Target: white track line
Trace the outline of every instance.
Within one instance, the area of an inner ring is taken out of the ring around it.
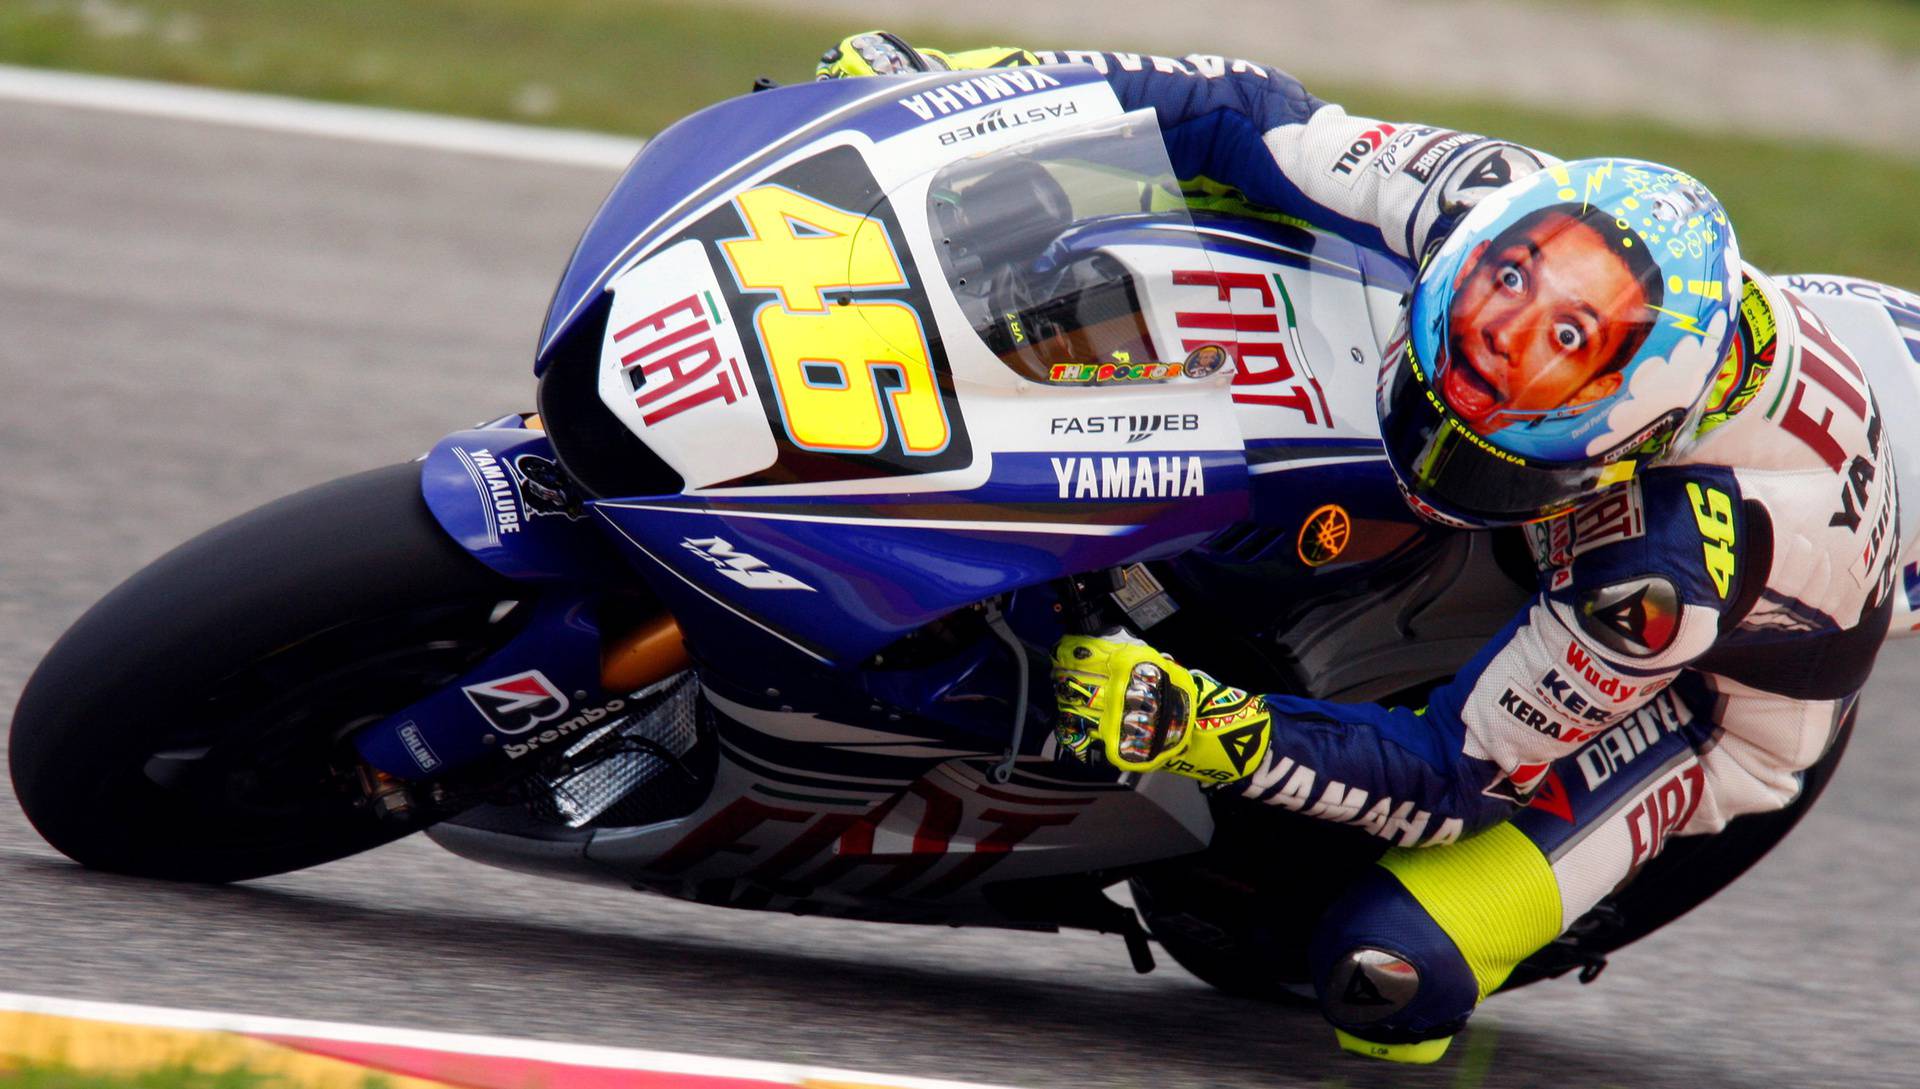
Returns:
[[[129,79],[0,65],[0,99],[114,112],[539,162],[616,170],[624,168],[641,145],[638,139],[584,131],[543,128],[366,106],[327,103],[277,96]]]
[[[0,992],[0,1011],[46,1015],[79,1020],[163,1028],[223,1032],[259,1036],[300,1037],[451,1052],[477,1056],[522,1059],[600,1068],[636,1070],[792,1084],[810,1081],[906,1089],[995,1089],[978,1084],[892,1076],[790,1064],[612,1047],[415,1030],[366,1025],[284,1019],[241,1014],[115,1004]]]

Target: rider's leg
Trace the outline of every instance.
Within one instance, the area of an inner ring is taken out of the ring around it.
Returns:
[[[1672,834],[1716,830],[1738,811],[1751,808],[1756,795],[1741,779],[1738,751],[1750,744],[1694,722],[1684,704],[1667,693],[1557,766],[1530,806],[1509,821],[1457,843],[1428,849],[1395,849],[1334,903],[1315,934],[1309,957],[1322,1008],[1348,1050],[1399,1061],[1424,1062],[1436,1060],[1479,1002],[1498,988],[1521,961],[1558,936],[1659,852]],[[1826,707],[1836,721],[1851,699]]]

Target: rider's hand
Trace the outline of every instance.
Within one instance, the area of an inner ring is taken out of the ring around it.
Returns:
[[[894,34],[876,30],[850,36],[823,54],[816,68],[816,80],[948,70],[953,67],[946,55],[938,51],[916,49]]]
[[[1202,673],[1188,671],[1160,652],[1117,630],[1102,637],[1067,636],[1055,648],[1052,673],[1059,715],[1056,733],[1062,748],[1085,761],[1097,745],[1109,764],[1126,771],[1165,770],[1211,783],[1228,783],[1245,777],[1257,767],[1270,741],[1271,719],[1263,699],[1223,685]]]

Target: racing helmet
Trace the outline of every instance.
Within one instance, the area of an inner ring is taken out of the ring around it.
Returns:
[[[1383,363],[1377,399],[1387,458],[1411,506],[1433,521],[1469,528],[1519,524],[1551,517],[1667,456],[1697,424],[1720,368],[1734,345],[1741,261],[1724,206],[1703,186],[1685,173],[1652,163],[1622,159],[1591,159],[1550,166],[1484,197],[1424,260]]]

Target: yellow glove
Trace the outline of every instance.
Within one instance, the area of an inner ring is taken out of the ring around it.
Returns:
[[[947,70],[953,68],[947,55],[935,50],[917,50],[895,34],[876,30],[849,36],[823,54],[816,68],[816,80]]]
[[[1167,656],[1119,631],[1103,637],[1067,636],[1055,648],[1052,671],[1059,714],[1056,734],[1063,749],[1086,761],[1097,746],[1109,764],[1130,772],[1165,770],[1211,783],[1230,783],[1251,774],[1265,754],[1270,741],[1271,718],[1263,699],[1183,668]]]
[[[849,36],[824,54],[816,68],[816,80],[932,71],[980,69],[1038,63],[1038,58],[1028,51],[1011,47],[991,46],[951,54],[933,49],[915,48],[896,35],[876,30]]]

